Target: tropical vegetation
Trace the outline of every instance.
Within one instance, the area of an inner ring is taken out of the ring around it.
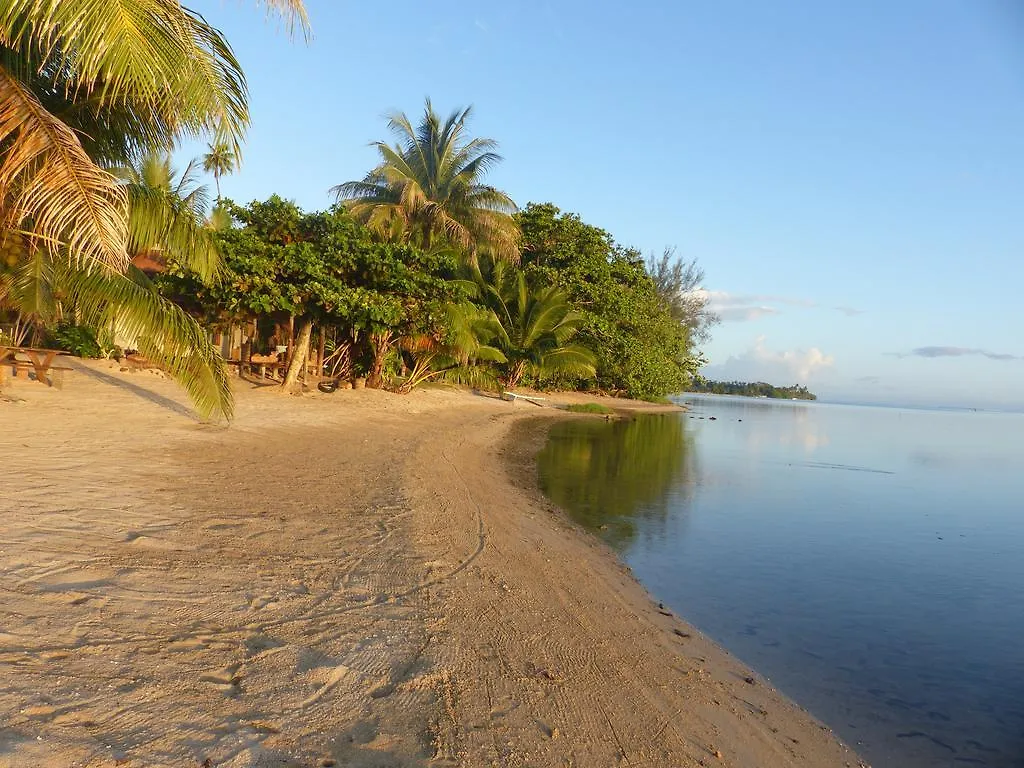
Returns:
[[[100,327],[115,325],[135,336],[153,359],[165,365],[189,390],[202,412],[230,414],[231,402],[222,364],[202,328],[189,316],[140,281],[129,270],[133,248],[153,245],[151,237],[167,225],[150,218],[142,228],[133,227],[129,213],[147,205],[146,195],[134,195],[139,178],[123,179],[114,170],[131,166],[150,153],[171,150],[183,137],[215,136],[237,149],[249,122],[245,77],[223,34],[177,0],[150,0],[129,10],[119,2],[10,0],[0,7],[0,228],[5,256],[0,283],[0,308],[15,315],[17,329],[34,328],[51,310]],[[309,28],[301,0],[267,0],[264,4],[307,32]],[[59,289],[47,297],[38,293],[45,284]]]
[[[387,122],[397,141],[374,143],[381,160],[363,179],[334,186],[335,206],[307,213],[280,195],[241,206],[221,196],[220,177],[236,170],[248,117],[244,76],[221,33],[174,0],[152,0],[129,18],[114,5],[71,0],[57,4],[14,0],[0,11],[0,318],[16,341],[45,341],[86,354],[119,354],[118,339],[168,371],[184,385],[201,411],[229,416],[233,405],[225,365],[210,336],[242,329],[241,363],[279,347],[289,349],[282,390],[295,391],[308,373],[338,381],[365,379],[366,385],[406,392],[427,381],[447,380],[504,390],[522,386],[583,388],[649,398],[684,389],[701,361],[696,348],[713,320],[696,290],[702,275],[694,263],[679,260],[669,251],[650,262],[603,231],[548,203],[518,208],[509,196],[486,181],[500,159],[495,141],[469,134],[470,107],[441,116],[428,99],[418,121],[394,112]],[[208,136],[207,153],[177,172],[170,153],[181,138]],[[308,30],[299,0],[270,0],[266,4]],[[201,182],[200,169],[214,177],[215,202]]]
[[[466,132],[471,108],[453,111],[444,121],[436,112],[428,98],[423,117],[415,128],[405,113],[393,113],[387,123],[398,141],[394,146],[382,141],[374,142],[382,161],[361,180],[345,182],[332,190],[340,201],[345,201],[355,217],[381,236],[412,243],[427,249],[438,246],[454,247],[473,259],[482,253],[514,261],[519,258],[519,230],[511,216],[517,208],[508,195],[483,182],[484,175],[502,158],[495,151],[497,142],[484,138],[468,138]]]
[[[238,155],[228,142],[221,140],[214,143],[208,144],[208,151],[203,157],[202,164],[204,171],[212,173],[215,181],[217,202],[221,200],[220,178],[235,171],[238,165]]]

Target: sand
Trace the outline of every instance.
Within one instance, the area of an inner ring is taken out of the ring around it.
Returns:
[[[861,762],[831,732],[679,618],[661,610],[603,544],[576,527],[536,490],[534,459],[548,424],[565,413],[453,391],[425,390],[406,396],[363,390],[291,397],[239,383],[237,417],[230,427],[200,423],[179,389],[166,378],[100,363],[80,363],[60,391],[20,380],[5,388],[0,404],[0,464],[5,478],[0,551],[0,766],[331,766],[750,766],[857,766]]]

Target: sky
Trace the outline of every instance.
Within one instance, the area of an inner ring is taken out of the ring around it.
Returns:
[[[340,0],[307,0],[313,40],[291,39],[253,3],[230,0],[193,0],[188,4],[226,33],[249,79],[252,122],[240,172],[222,180],[223,193],[241,203],[279,193],[311,211],[330,205],[332,185],[361,177],[376,163],[371,141],[387,138],[385,114],[396,109],[417,117],[427,96],[441,112],[473,104],[472,134],[497,139],[504,160],[488,178],[520,203],[551,202],[610,232],[618,242],[653,255],[670,246],[705,269],[704,288],[721,319],[704,351],[707,377],[806,384],[823,399],[885,403],[1024,409],[1024,5],[1014,0],[776,0],[527,2],[357,3]],[[181,157],[202,154],[202,144],[185,144]]]

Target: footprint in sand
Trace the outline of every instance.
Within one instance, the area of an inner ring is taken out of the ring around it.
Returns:
[[[241,694],[241,683],[242,677],[236,674],[240,668],[241,664],[232,664],[217,670],[203,674],[199,678],[200,682],[210,683],[216,689],[226,696],[233,697]]]
[[[164,649],[169,652],[183,652],[206,649],[207,645],[206,639],[193,636],[171,641]]]
[[[250,610],[261,610],[265,608],[274,608],[277,604],[273,596],[265,595],[261,595],[251,599],[249,606]]]
[[[251,657],[272,650],[279,650],[285,647],[284,643],[268,635],[260,633],[254,633],[247,636],[244,641],[244,646],[247,656]]]

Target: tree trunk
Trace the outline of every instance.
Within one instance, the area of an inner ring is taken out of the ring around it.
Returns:
[[[302,325],[295,346],[281,390],[284,393],[292,393],[304,368],[309,349],[312,330],[312,320],[305,320]]]
[[[319,329],[318,338],[317,363],[317,372],[318,378],[322,378],[324,374],[323,367],[326,351],[326,329],[321,325]]]
[[[506,390],[510,390],[517,386],[525,372],[526,366],[526,362],[521,360],[515,362],[510,369],[506,386]]]
[[[290,365],[295,355],[295,316],[291,315],[289,318],[288,333],[288,338],[286,354],[286,362]]]
[[[380,388],[383,382],[383,370],[387,354],[390,350],[393,340],[393,335],[391,331],[385,331],[378,334],[371,334],[371,344],[373,352],[373,362],[367,377],[367,388]]]

